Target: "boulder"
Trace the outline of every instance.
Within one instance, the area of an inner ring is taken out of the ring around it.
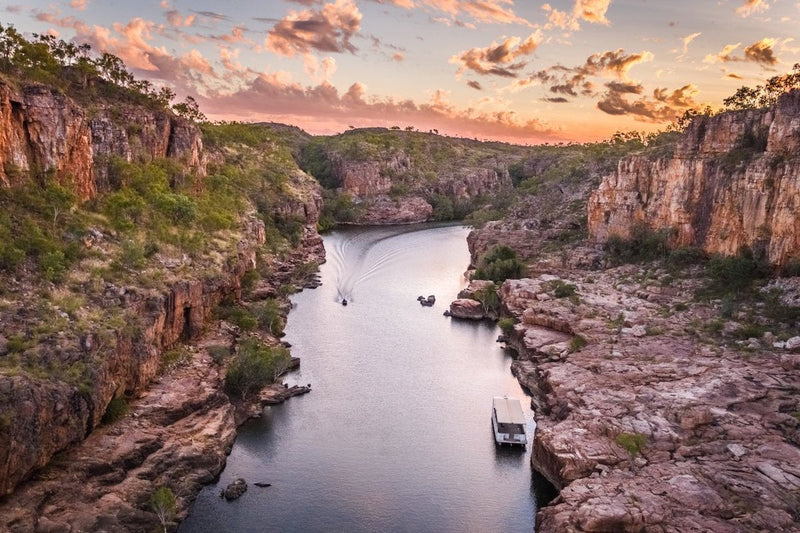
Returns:
[[[245,480],[241,478],[238,478],[227,486],[224,490],[222,494],[227,501],[231,501],[237,499],[243,495],[247,490],[247,484]]]
[[[457,318],[476,320],[480,320],[487,317],[482,304],[475,300],[463,298],[459,298],[450,304],[450,315]]]

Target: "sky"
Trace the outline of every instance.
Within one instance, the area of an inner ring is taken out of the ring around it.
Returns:
[[[210,120],[271,121],[296,125],[313,134],[333,134],[355,127],[396,126],[463,137],[528,144],[605,140],[618,131],[658,131],[691,108],[718,107],[742,85],[755,86],[800,62],[800,0],[405,0],[137,0],[1,1],[0,22],[28,35],[50,33],[70,42],[89,43],[95,52],[111,52],[124,60],[132,74],[176,91],[179,100],[190,94]]]

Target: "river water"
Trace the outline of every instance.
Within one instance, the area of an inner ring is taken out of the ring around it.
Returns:
[[[463,273],[469,262],[465,228],[456,226],[430,227],[347,228],[324,237],[328,261],[321,267],[322,287],[295,294],[285,333],[295,356],[301,357],[302,368],[286,377],[288,384],[312,384],[312,392],[265,410],[263,417],[243,424],[220,480],[202,490],[180,532],[336,531],[532,532],[540,483],[530,468],[530,450],[496,448],[490,426],[491,398],[499,394],[519,397],[530,421],[529,400],[509,371],[511,359],[495,341],[499,332],[493,324],[464,322],[444,317],[443,312],[465,284]],[[249,490],[239,499],[229,503],[219,497],[220,490],[239,476],[249,481]],[[421,307],[416,296],[433,294],[438,298],[434,307]],[[271,483],[267,488],[255,487],[254,482]]]

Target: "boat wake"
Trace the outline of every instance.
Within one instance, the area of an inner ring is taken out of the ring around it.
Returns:
[[[395,229],[389,234],[380,233],[376,235],[374,231],[354,231],[330,249],[328,259],[332,264],[334,271],[334,279],[337,291],[336,301],[345,305],[356,301],[357,288],[359,284],[379,274],[381,270],[392,264],[402,252],[396,248],[385,251],[381,245],[385,241],[401,235]]]

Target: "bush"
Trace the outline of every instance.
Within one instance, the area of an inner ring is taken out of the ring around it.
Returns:
[[[668,253],[668,241],[673,232],[669,229],[653,230],[643,223],[639,223],[634,225],[628,238],[624,238],[617,235],[610,236],[604,244],[603,249],[608,260],[613,264],[619,264],[649,261],[666,257]]]
[[[498,326],[501,330],[504,335],[508,336],[513,332],[514,326],[516,322],[513,317],[503,317],[498,322]]]
[[[211,357],[214,362],[219,365],[226,359],[230,356],[231,350],[229,346],[225,345],[211,345],[207,347],[207,351]]]
[[[478,266],[473,276],[473,279],[491,280],[495,283],[501,283],[507,279],[520,279],[524,274],[526,269],[524,264],[518,259],[514,250],[504,245],[496,246],[479,259]]]
[[[643,434],[623,432],[615,437],[615,442],[627,451],[632,458],[640,454],[647,441],[647,437]]]
[[[241,306],[221,306],[216,309],[215,314],[218,318],[229,321],[244,331],[250,331],[254,329],[258,326],[258,320],[249,310]]]
[[[243,401],[252,393],[275,381],[288,367],[288,363],[291,359],[286,349],[282,347],[270,347],[258,339],[251,338],[242,342],[237,354],[228,365],[225,381],[225,390],[230,394],[239,396]]]
[[[712,280],[710,289],[727,293],[737,293],[751,287],[755,280],[765,278],[769,273],[769,268],[765,261],[755,258],[749,248],[744,248],[735,256],[713,256],[708,264],[708,273]]]
[[[570,340],[568,348],[569,352],[572,353],[579,351],[588,344],[587,340],[583,337],[579,335],[576,335]]]

